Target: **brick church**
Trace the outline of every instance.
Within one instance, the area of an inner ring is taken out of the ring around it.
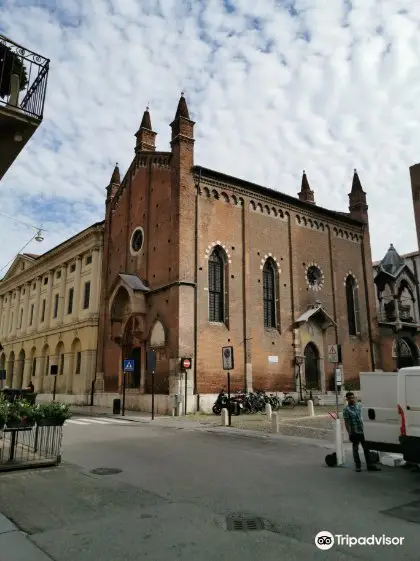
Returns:
[[[332,390],[334,365],[328,361],[328,345],[341,344],[343,379],[350,386],[359,373],[376,368],[378,338],[366,196],[356,170],[349,184],[349,213],[334,211],[317,206],[307,175],[303,172],[300,190],[296,197],[196,165],[194,159],[194,126],[185,97],[181,95],[171,127],[171,151],[158,151],[149,111],[145,111],[137,134],[133,159],[123,179],[116,165],[107,190],[96,391],[110,396],[121,391],[122,358],[134,358],[135,371],[127,377],[127,406],[150,410],[151,377],[146,368],[146,350],[156,350],[157,363],[154,381],[158,414],[171,410],[173,394],[182,394],[187,387],[187,409],[209,411],[219,390],[226,385],[226,374],[222,368],[222,346],[233,346],[235,363],[231,376],[232,389],[259,389],[299,393],[301,386],[324,394]],[[192,358],[186,381],[180,367],[181,357]]]

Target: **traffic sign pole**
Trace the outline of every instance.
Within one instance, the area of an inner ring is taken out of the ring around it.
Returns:
[[[123,370],[123,375],[122,386],[123,384],[122,393],[122,406],[121,415],[124,416],[125,416],[125,403],[126,385],[126,372],[127,371]]]

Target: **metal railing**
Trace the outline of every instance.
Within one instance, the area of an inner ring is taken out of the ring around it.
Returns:
[[[396,315],[394,311],[381,311],[378,315],[378,321],[381,323],[396,323],[397,319]],[[402,323],[418,325],[416,320],[413,313],[409,311],[400,310],[399,317],[399,321]]]
[[[21,46],[0,34],[0,105],[13,108],[42,121],[46,94],[50,60]]]
[[[25,466],[50,465],[56,465],[60,463],[61,459],[61,449],[63,429],[62,426],[41,426],[35,425],[31,427],[7,428],[6,426],[0,434],[2,437],[0,441],[0,471],[7,470],[20,469]]]

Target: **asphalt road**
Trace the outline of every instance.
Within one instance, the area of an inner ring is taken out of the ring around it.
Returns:
[[[0,512],[11,518],[55,561],[124,561],[139,560],[166,561],[170,559],[200,561],[240,559],[244,561],[265,560],[307,561],[328,558],[336,560],[417,560],[420,541],[420,476],[401,469],[385,468],[379,473],[355,473],[353,468],[327,468],[323,462],[327,451],[319,441],[304,442],[286,437],[231,435],[228,431],[209,432],[205,427],[176,429],[139,423],[97,423],[84,420],[84,424],[67,424],[64,429],[63,458],[65,462],[57,469],[7,474],[0,477]],[[361,545],[334,545],[329,551],[320,551],[314,544],[315,535],[321,531],[354,537],[403,537],[403,546]],[[240,524],[247,518],[261,518],[265,530],[228,531],[228,518],[234,514]],[[96,468],[116,468],[122,471],[115,475],[94,475],[89,471]]]

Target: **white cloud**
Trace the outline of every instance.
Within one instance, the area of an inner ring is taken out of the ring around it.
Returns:
[[[333,2],[329,0],[284,2],[272,0],[208,1],[166,0],[96,0],[92,3],[76,0],[6,1],[0,11],[0,30],[16,41],[52,59],[44,123],[0,185],[0,210],[37,226],[41,222],[48,231],[43,245],[31,244],[28,251],[45,251],[103,216],[105,190],[116,160],[124,171],[133,156],[134,136],[146,105],[150,102],[153,127],[158,133],[158,149],[168,150],[171,123],[181,89],[185,90],[190,110],[196,122],[196,163],[295,195],[299,189],[302,169],[306,170],[319,205],[346,211],[353,168],[357,168],[368,197],[374,258],[381,258],[391,241],[401,253],[415,250],[416,246],[408,167],[420,160],[419,136],[420,110],[420,17],[415,0]],[[0,267],[7,263],[31,236],[32,231],[0,215]],[[226,10],[224,6],[237,6],[235,11]]]

